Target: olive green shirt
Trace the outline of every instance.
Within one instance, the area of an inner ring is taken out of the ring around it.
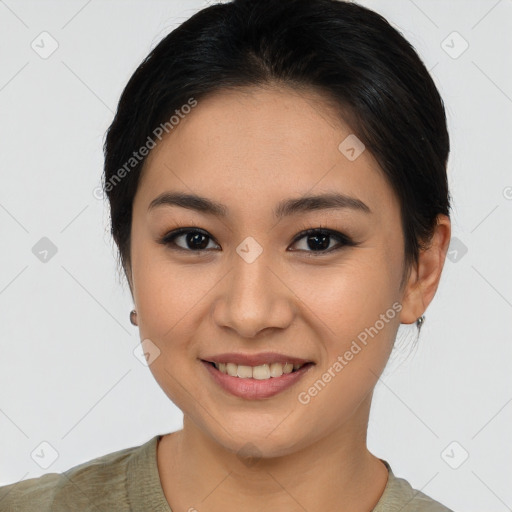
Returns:
[[[172,512],[161,486],[157,463],[157,444],[162,435],[157,435],[142,445],[128,448],[99,457],[74,467],[62,473],[49,473],[36,478],[28,479],[12,484],[0,487],[0,512],[71,512],[79,511],[102,512],[126,511],[137,512]],[[388,469],[389,478],[382,496],[372,512],[454,512],[421,492],[413,489],[407,481],[401,478],[395,477],[387,461],[381,459]]]

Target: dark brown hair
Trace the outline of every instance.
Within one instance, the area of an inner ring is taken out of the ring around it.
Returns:
[[[235,0],[202,9],[170,33],[153,49],[136,70],[122,93],[114,120],[108,130],[104,146],[105,160],[103,186],[110,202],[112,235],[118,247],[121,265],[125,271],[130,263],[130,237],[133,201],[145,159],[139,157],[128,169],[126,164],[137,150],[147,144],[156,128],[169,121],[170,116],[193,98],[197,101],[214,92],[230,88],[281,84],[293,88],[314,88],[347,112],[352,130],[377,160],[399,201],[405,244],[403,284],[412,264],[418,261],[419,250],[427,247],[435,228],[438,214],[449,215],[450,203],[446,171],[449,148],[449,139],[443,102],[429,73],[410,43],[380,15],[358,4],[335,0]]]

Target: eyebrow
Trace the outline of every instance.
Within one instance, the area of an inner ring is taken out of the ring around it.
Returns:
[[[372,213],[371,209],[363,202],[356,198],[340,193],[328,193],[324,194],[301,197],[296,199],[289,199],[281,201],[276,207],[273,212],[274,218],[279,219],[299,213],[303,213],[313,211],[331,209],[350,209],[368,214]],[[176,206],[223,218],[227,217],[229,211],[226,205],[198,195],[175,192],[165,192],[153,199],[149,205],[148,212],[160,206]]]

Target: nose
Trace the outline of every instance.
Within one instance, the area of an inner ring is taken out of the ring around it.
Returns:
[[[216,299],[213,306],[213,319],[220,328],[229,328],[236,332],[239,337],[250,338],[256,337],[265,330],[278,329],[284,329],[293,322],[296,309],[293,304],[294,293],[286,285],[285,276],[267,260],[263,252],[256,260],[249,263],[235,253],[233,260],[232,269],[223,280],[224,284],[218,289],[219,295]]]

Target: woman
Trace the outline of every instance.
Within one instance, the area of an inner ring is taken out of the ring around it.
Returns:
[[[76,466],[63,474],[49,474],[0,488],[1,510],[48,510],[255,511],[264,508],[291,511],[450,511],[394,474],[388,462],[369,453],[365,442],[373,390],[388,361],[400,323],[421,325],[438,286],[450,238],[450,201],[446,173],[449,144],[443,103],[427,70],[409,43],[378,14],[355,4],[334,0],[236,0],[203,9],[165,37],[138,68],[125,88],[106,138],[104,187],[110,203],[112,232],[135,304],[129,318],[138,326],[148,366],[165,393],[184,412],[183,429]]]

